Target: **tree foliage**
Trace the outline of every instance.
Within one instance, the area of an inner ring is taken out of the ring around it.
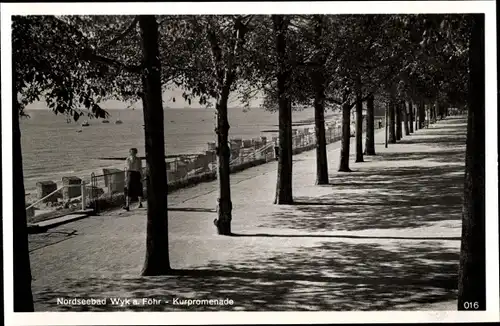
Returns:
[[[90,114],[97,117],[106,117],[106,112],[99,106],[99,102],[109,94],[109,87],[105,82],[108,78],[108,68],[103,65],[86,62],[79,57],[89,46],[88,40],[76,31],[71,29],[69,25],[54,16],[13,16],[12,40],[14,75],[13,85],[19,94],[21,114],[25,106],[35,101],[45,99],[48,107],[56,113],[67,114],[76,120],[85,113],[81,109],[88,109]]]

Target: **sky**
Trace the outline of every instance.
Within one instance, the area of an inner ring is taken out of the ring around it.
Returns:
[[[198,108],[203,107],[198,103],[198,99],[192,101],[191,105],[183,99],[182,95],[183,91],[179,88],[173,88],[168,90],[163,93],[164,107],[175,109],[190,108]],[[105,109],[127,109],[128,104],[123,102],[114,100],[110,100],[102,103],[102,107]],[[42,109],[46,110],[47,107],[44,100],[40,101],[34,102],[27,106],[27,109],[30,110]],[[236,94],[230,97],[228,106],[233,107],[244,106],[238,99]],[[258,107],[262,102],[260,98],[256,98],[250,102],[250,107]],[[139,102],[132,106],[137,109],[141,109],[142,107],[141,103]],[[174,103],[173,98],[176,98]],[[214,101],[211,102],[215,103]]]

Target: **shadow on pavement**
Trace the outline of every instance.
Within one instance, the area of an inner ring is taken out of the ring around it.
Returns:
[[[416,144],[425,145],[433,147],[453,147],[465,145],[467,130],[466,123],[466,119],[462,118],[449,118],[441,121],[437,124],[432,125],[432,127],[428,129],[421,129],[414,133],[408,136],[404,136],[401,140],[397,141],[397,144]],[[376,142],[375,145],[384,146],[386,142]],[[428,140],[427,136],[433,137]],[[389,144],[390,148],[394,144]],[[440,137],[434,137],[436,136],[442,136]]]
[[[446,163],[461,163],[465,162],[465,155],[464,150],[456,149],[458,150],[448,150],[444,152],[439,155],[430,156],[429,153],[415,152],[393,153],[384,153],[381,160],[386,161],[393,161],[416,160],[428,160],[433,162]]]
[[[423,304],[452,300],[456,299],[456,289],[459,253],[434,242],[406,243],[394,243],[392,247],[359,243],[327,242],[313,247],[301,248],[291,253],[278,253],[255,259],[248,258],[228,265],[213,263],[203,268],[191,270],[173,270],[172,275],[160,277],[65,279],[57,288],[46,288],[35,293],[35,302],[38,311],[168,311],[174,310],[197,311],[211,310],[284,311],[325,310],[332,311],[361,310],[391,310],[403,305],[405,310],[417,309]],[[169,300],[169,304],[144,306],[136,305],[122,307],[110,304],[109,297],[134,298],[151,298]],[[173,298],[186,299],[233,299],[234,306],[192,305],[172,305]],[[107,298],[107,306],[56,305],[57,298],[76,298]]]
[[[396,142],[399,144],[416,144],[425,145],[433,147],[437,147],[452,148],[458,146],[465,146],[467,133],[466,120],[462,119],[449,119],[441,121],[438,125],[434,125],[432,129],[428,129],[417,135],[417,138],[410,136],[403,137],[400,141]],[[429,140],[427,136],[432,136]]]
[[[214,209],[202,208],[193,208],[185,207],[187,208],[181,207],[168,207],[168,211],[172,211],[191,212],[195,212],[212,213],[216,213],[216,210]]]
[[[321,231],[350,231],[370,229],[418,228],[430,223],[448,220],[460,221],[463,195],[466,127],[463,118],[443,120],[430,130],[426,130],[422,135],[431,134],[432,139],[407,137],[397,143],[402,144],[417,144],[430,146],[439,149],[431,151],[398,152],[378,153],[373,159],[379,161],[403,162],[400,167],[376,168],[366,168],[359,162],[359,170],[348,173],[334,173],[330,175],[329,184],[321,186],[332,189],[330,193],[321,197],[294,197],[294,205],[284,205],[259,227],[286,228],[308,232]],[[413,161],[417,161],[415,166],[408,166]]]
[[[77,236],[79,231],[72,229],[71,230],[63,231],[50,230],[46,232],[37,234],[29,234],[29,252],[33,252],[44,248],[64,241],[69,240]]]
[[[311,234],[276,234],[260,233],[252,234],[238,233],[234,233],[230,236],[237,237],[267,237],[274,238],[272,237],[284,238],[327,238],[350,239],[354,239],[389,240],[412,240],[443,241],[447,241],[452,240],[457,241],[462,239],[459,237],[409,237],[387,236],[374,236],[340,235],[333,235]]]
[[[413,139],[407,139],[403,138],[403,139],[397,142],[397,144],[416,144],[429,146],[434,147],[456,148],[458,146],[465,146],[465,139],[461,139],[464,137],[458,136],[445,136],[441,137],[433,137],[430,139],[423,138]]]
[[[330,179],[331,193],[320,197],[304,197],[296,198],[294,205],[284,206],[263,223],[259,227],[285,228],[309,232],[320,231],[349,231],[369,229],[414,228],[422,227],[429,223],[447,220],[461,220],[461,215],[463,192],[463,166],[453,165],[445,165],[425,168],[412,168],[404,167],[381,171],[377,169],[365,169],[352,174],[332,175]]]

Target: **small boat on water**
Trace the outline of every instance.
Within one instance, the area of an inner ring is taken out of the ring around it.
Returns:
[[[118,119],[115,121],[115,124],[121,124],[124,122],[122,120]]]
[[[90,126],[89,122],[87,120],[86,119],[84,122],[83,120],[82,127],[84,127]]]
[[[106,119],[101,122],[103,123],[109,123],[109,120]]]

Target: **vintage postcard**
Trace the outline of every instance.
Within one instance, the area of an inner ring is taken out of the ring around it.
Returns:
[[[499,321],[496,27],[495,1],[368,2],[88,3],[10,3],[1,5],[2,143],[5,313],[7,325],[86,325],[302,323]]]

